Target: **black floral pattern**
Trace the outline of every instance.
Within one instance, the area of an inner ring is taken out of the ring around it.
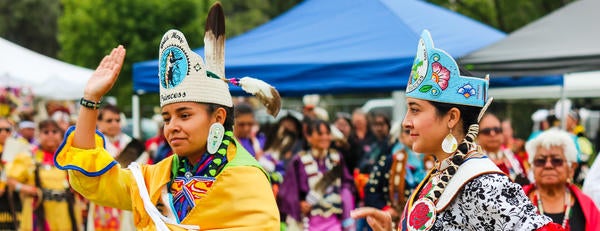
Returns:
[[[511,182],[505,175],[495,174],[486,174],[473,179],[465,185],[460,193],[448,207],[443,211],[437,214],[436,220],[431,230],[531,230],[535,230],[552,221],[547,217],[537,214],[536,208],[530,202],[519,185]]]

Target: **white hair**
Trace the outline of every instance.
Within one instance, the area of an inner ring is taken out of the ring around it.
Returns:
[[[549,149],[552,147],[558,146],[562,147],[567,161],[571,163],[577,163],[577,150],[575,145],[575,141],[572,135],[563,130],[555,129],[550,129],[543,132],[536,137],[526,143],[525,147],[527,152],[529,156],[529,163],[532,164],[535,156],[537,153],[538,148],[542,147],[543,148]]]

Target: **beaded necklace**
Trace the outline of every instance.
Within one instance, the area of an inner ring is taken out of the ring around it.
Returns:
[[[570,191],[567,187],[565,191],[564,217],[562,223],[562,227],[568,230],[567,227],[569,222],[569,218],[571,210],[571,200]],[[535,201],[538,208],[540,214],[544,216],[544,212],[541,197],[539,193],[539,190],[536,190],[534,198],[533,202],[534,201]]]
[[[171,180],[168,182],[167,187],[173,196],[173,206],[179,220],[183,220],[195,205],[195,200],[200,199],[202,194],[207,193],[207,187],[212,186],[216,176],[220,173],[228,162],[227,155],[227,147],[234,142],[232,131],[226,131],[221,144],[218,150],[215,154],[204,153],[201,158],[197,163],[191,163],[186,157],[180,158],[175,154],[173,158],[171,172],[172,170]]]

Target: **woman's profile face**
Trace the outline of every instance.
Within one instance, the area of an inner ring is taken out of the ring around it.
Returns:
[[[571,178],[574,169],[569,166],[570,164],[567,160],[562,146],[550,146],[550,148],[545,148],[539,145],[533,160],[533,170],[535,181],[540,187],[556,185],[563,185],[567,183],[567,179]]]
[[[412,150],[418,153],[430,154],[435,153],[441,153],[441,144],[444,138],[450,131],[447,124],[442,123],[442,118],[437,116],[436,109],[432,104],[425,100],[416,99],[408,97],[407,100],[407,112],[402,124],[404,130],[410,130],[410,139],[413,143],[412,146]]]
[[[206,152],[206,147],[208,131],[212,123],[216,122],[216,119],[207,112],[208,106],[206,105],[193,102],[181,102],[179,103],[173,103],[162,107],[162,115],[164,122],[164,135],[167,141],[172,148],[174,152],[180,156],[185,157],[195,154]]]

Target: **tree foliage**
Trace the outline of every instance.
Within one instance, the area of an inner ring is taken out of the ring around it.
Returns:
[[[191,0],[168,1],[156,0],[124,0],[104,1],[82,0],[62,0],[63,8],[63,13],[59,19],[59,41],[62,47],[58,57],[68,62],[94,69],[104,55],[119,44],[123,44],[127,50],[127,56],[119,79],[110,94],[117,96],[119,104],[128,104],[132,93],[131,69],[133,63],[150,59],[158,58],[158,44],[163,34],[170,29],[175,28],[180,30],[186,34],[190,46],[194,47],[202,45],[203,23],[206,14],[204,2]]]
[[[17,1],[7,0],[0,0],[0,35],[1,37],[27,48],[51,57],[55,57],[59,49],[57,38],[57,19],[60,13],[60,0],[21,0]]]
[[[574,0],[539,0],[517,1],[487,0],[427,0],[430,2],[444,7],[489,25],[507,33],[512,32],[541,17],[573,1]]]
[[[168,30],[174,28],[181,30],[186,36],[190,47],[195,48],[202,46],[203,42],[204,27],[206,15],[214,0],[183,0],[173,1],[151,0],[125,0],[103,1],[81,0],[62,0],[63,13],[59,19],[59,41],[62,47],[58,57],[71,63],[94,69],[101,58],[114,47],[119,44],[123,44],[127,50],[126,62],[117,84],[109,94],[117,97],[120,106],[127,111],[132,91],[131,67],[133,63],[158,58],[158,45],[161,37]],[[301,0],[229,0],[222,3],[226,15],[227,25],[227,37],[233,37],[266,22],[273,17],[295,5]],[[151,105],[156,105],[158,101],[155,95],[142,97],[142,106],[146,100]],[[150,107],[144,111],[152,111]]]

